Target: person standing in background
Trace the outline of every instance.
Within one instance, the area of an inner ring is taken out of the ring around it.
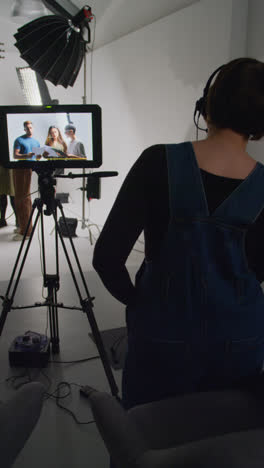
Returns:
[[[23,168],[19,168],[13,170],[13,175],[15,190],[15,203],[19,228],[18,233],[13,238],[14,241],[22,240],[26,230],[32,207],[30,192],[32,173],[32,169]],[[34,147],[40,147],[40,143],[33,137],[33,125],[31,121],[25,121],[23,125],[24,125],[25,134],[17,138],[14,143],[14,159],[23,160],[36,160],[40,157],[31,152]],[[26,238],[29,238],[32,230],[32,223],[30,223]]]
[[[18,226],[18,223],[16,215],[15,202],[15,196],[14,198],[15,193],[13,179],[13,175],[12,170],[7,169],[0,165],[0,211],[1,215],[0,222],[0,229],[7,226],[6,218],[5,218],[8,200],[7,202],[7,197],[9,194],[11,204],[16,218],[16,226]]]

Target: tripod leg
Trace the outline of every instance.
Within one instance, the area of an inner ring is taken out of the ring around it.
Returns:
[[[59,279],[57,275],[46,275],[45,280],[45,285],[48,289],[48,296],[47,301],[50,303],[48,307],[49,311],[50,331],[51,336],[50,340],[52,344],[52,349],[53,353],[59,353],[59,333],[58,318],[57,295],[57,291],[59,288]]]
[[[12,284],[18,265],[21,255],[25,241],[32,219],[35,210],[38,205],[39,200],[35,200],[33,204],[31,212],[26,229],[24,236],[22,240],[16,260],[11,275],[6,294],[8,296],[9,293],[11,288]],[[23,259],[24,260],[19,272],[19,279],[25,262],[27,252],[28,252],[35,228],[40,214],[40,212],[38,212],[38,214],[35,220],[33,228],[29,238],[27,247],[26,252]]]
[[[53,210],[53,215],[57,231],[58,232],[67,261],[76,289],[80,302],[83,312],[86,313],[91,329],[107,378],[111,389],[112,395],[117,396],[118,394],[118,388],[115,381],[104,346],[92,309],[93,305],[93,299],[90,295],[88,289],[82,269],[74,246],[73,241],[68,228],[63,209],[59,200],[56,200],[58,207],[59,205],[60,210],[72,248],[75,260],[78,266],[78,269],[82,279],[83,285],[87,294],[87,298],[83,300],[76,278],[66,247],[60,228],[57,221],[56,212],[57,211]]]
[[[111,390],[113,396],[118,396],[118,388],[115,381],[111,368],[107,354],[102,340],[101,335],[96,322],[92,308],[93,306],[92,302],[88,299],[84,299],[81,303],[84,312],[86,313],[88,321],[90,325],[93,336],[101,358],[102,363],[108,380]]]
[[[58,247],[58,236],[56,231],[55,234],[55,245],[56,267],[56,274],[47,274],[46,271],[45,246],[44,224],[43,219],[43,212],[41,212],[41,222],[42,244],[42,255],[43,267],[44,287],[48,289],[48,295],[46,299],[48,307],[49,320],[50,330],[50,341],[52,345],[52,353],[59,353],[59,336],[58,315],[57,296],[57,292],[59,288],[59,270]]]
[[[34,233],[36,225],[38,221],[42,207],[42,202],[37,198],[33,204],[31,212],[26,229],[18,254],[15,264],[12,271],[11,276],[3,302],[3,306],[2,311],[0,318],[0,337],[2,334],[3,329],[9,310],[10,312],[14,299],[14,298],[18,285],[22,272],[26,259]],[[36,207],[38,207],[38,213],[35,219],[31,234],[30,235],[25,253],[24,254],[15,284],[10,299],[9,294],[19,262],[23,248],[28,231],[34,212]]]

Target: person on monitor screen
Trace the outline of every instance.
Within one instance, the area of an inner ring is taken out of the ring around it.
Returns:
[[[25,133],[17,138],[14,143],[14,159],[19,160],[28,160],[35,161],[41,158],[41,155],[37,155],[31,151],[35,147],[40,147],[40,143],[33,137],[33,125],[31,121],[25,121],[23,125],[24,127]]]
[[[46,151],[44,151],[42,155],[45,159],[49,160],[50,159],[51,160],[57,157],[61,160],[67,157],[67,145],[63,138],[60,130],[57,126],[53,125],[49,127],[48,132],[47,139],[46,137],[45,145],[50,146],[56,152],[57,156],[51,155]],[[57,168],[54,173],[54,175],[59,175],[64,173],[64,169],[62,168]]]
[[[48,130],[48,134],[45,143],[45,145],[49,146],[55,150],[55,151],[58,150],[58,157],[65,157],[67,153],[67,145],[62,136],[61,132],[59,128],[53,125],[51,126],[50,126]],[[48,158],[49,157],[47,152],[43,152],[43,156]]]
[[[247,152],[248,140],[261,140],[264,135],[264,63],[252,58],[241,58],[229,62],[216,71],[212,82],[208,81],[207,93],[195,104],[205,121],[207,134],[204,139],[173,144],[155,144],[145,149],[127,174],[95,246],[93,264],[104,285],[115,298],[126,306],[128,345],[122,380],[122,397],[125,408],[167,398],[174,395],[249,385],[263,381],[264,343],[264,295],[260,284],[264,281],[264,166]],[[143,231],[145,239],[144,259],[136,275],[135,284],[127,268],[127,260],[137,240]]]
[[[86,160],[85,149],[83,144],[81,141],[77,140],[76,133],[76,128],[73,124],[69,124],[65,126],[65,133],[67,137],[71,140],[68,146],[67,156],[70,158],[85,158]]]
[[[22,240],[25,233],[32,207],[30,192],[32,173],[32,169],[23,168],[19,168],[13,170],[13,175],[15,190],[15,202],[18,224],[17,234],[14,236],[13,240]],[[33,137],[34,129],[32,122],[28,120],[24,122],[23,126],[24,126],[25,133],[17,138],[14,143],[14,159],[19,160],[24,160],[35,161],[41,158],[41,155],[37,155],[32,152],[33,147],[40,147],[40,142]],[[27,233],[27,239],[30,235],[32,230],[32,223],[30,223]]]

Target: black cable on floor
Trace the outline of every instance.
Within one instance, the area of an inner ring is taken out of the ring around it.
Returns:
[[[100,357],[98,354],[97,356],[89,357],[91,358],[86,358],[78,360],[72,361],[57,361],[51,360],[47,361],[50,363],[63,364],[75,363],[79,363],[86,362],[90,360],[99,359]]]
[[[67,398],[68,396],[72,394],[71,386],[75,385],[76,386],[82,388],[82,385],[73,382],[71,383],[64,381],[59,382],[55,390],[50,394],[49,390],[52,384],[52,379],[40,368],[38,368],[42,375],[48,380],[49,384],[45,392],[45,401],[53,397],[56,401],[56,405],[61,409],[62,409],[72,416],[75,422],[79,425],[86,425],[91,424],[96,422],[92,420],[86,422],[80,421],[72,411],[60,403],[60,400]],[[29,368],[25,368],[22,374],[15,376],[11,376],[6,379],[5,378],[5,382],[11,382],[11,386],[16,390],[30,382],[37,381],[32,379]],[[65,387],[69,390],[65,394],[61,395],[61,390]],[[21,379],[25,379],[22,382]],[[15,382],[19,381],[19,383]]]

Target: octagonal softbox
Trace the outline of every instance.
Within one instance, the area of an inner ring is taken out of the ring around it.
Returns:
[[[41,77],[52,82],[55,86],[61,85],[67,88],[67,86],[73,86],[79,72],[86,50],[86,42],[83,37],[82,33],[83,27],[86,21],[90,21],[85,14],[85,6],[76,16],[70,19],[55,15],[44,16],[33,21],[21,27],[14,36],[17,39],[15,45],[20,52],[21,56],[29,65],[34,71],[38,72]]]

